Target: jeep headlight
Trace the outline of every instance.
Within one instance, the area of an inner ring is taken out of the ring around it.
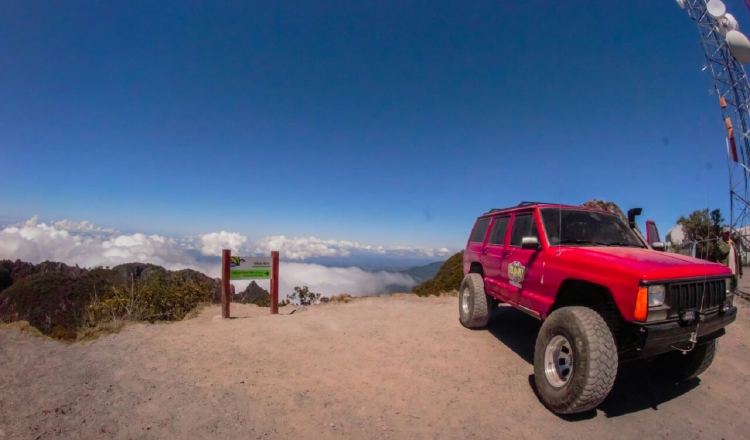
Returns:
[[[732,308],[733,306],[734,290],[732,285],[733,283],[733,278],[727,278],[725,282],[726,282],[726,298],[724,303],[722,306],[722,312],[725,312]]]
[[[653,285],[648,287],[648,307],[655,307],[663,305],[665,300],[665,285]]]

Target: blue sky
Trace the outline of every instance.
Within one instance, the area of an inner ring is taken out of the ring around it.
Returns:
[[[674,1],[630,2],[451,1],[163,2],[2,2],[0,15],[0,214],[12,218],[87,220],[104,227],[174,236],[224,230],[240,232],[252,238],[281,235],[357,241],[368,244],[462,248],[476,216],[492,207],[513,205],[524,199],[578,204],[593,198],[613,200],[624,209],[637,205],[666,232],[679,216],[708,206],[722,208],[728,218],[728,183],[723,124],[708,72],[702,72],[703,55],[695,25]],[[740,23],[750,27],[750,15],[741,1],[726,2]]]

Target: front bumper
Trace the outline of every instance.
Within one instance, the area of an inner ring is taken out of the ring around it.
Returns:
[[[716,312],[710,315],[700,315],[700,320],[696,323],[688,325],[678,322],[673,322],[661,324],[646,324],[639,326],[642,344],[638,352],[643,357],[650,357],[679,349],[691,349],[691,337],[693,333],[697,333],[697,343],[700,344],[722,336],[726,333],[725,327],[736,320],[737,308],[733,307],[722,313]]]

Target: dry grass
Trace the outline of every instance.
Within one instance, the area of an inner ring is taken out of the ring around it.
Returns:
[[[9,323],[0,323],[0,330],[8,330],[15,329],[21,332],[25,332],[33,336],[43,338],[43,339],[58,340],[43,334],[40,330],[33,326],[27,321],[16,321]]]
[[[459,295],[459,290],[450,290],[452,291],[447,291],[441,292],[439,296],[442,297],[458,297]]]
[[[138,322],[122,319],[114,319],[101,322],[92,327],[86,327],[78,331],[75,339],[62,339],[56,338],[43,334],[40,330],[33,326],[27,321],[16,321],[9,323],[0,323],[0,330],[15,329],[22,332],[26,332],[33,336],[68,344],[76,342],[81,342],[90,341],[105,336],[118,333],[124,329],[129,323]],[[188,313],[184,319],[191,319],[196,317],[204,310],[212,304],[205,302],[195,307],[192,311]],[[170,321],[155,321],[155,323],[170,323]]]
[[[198,317],[205,309],[211,305],[211,304],[207,302],[204,302],[200,303],[194,308],[189,312],[185,316],[184,320],[192,319]]]
[[[343,294],[331,296],[329,302],[331,303],[335,303],[342,302],[347,303],[353,299],[351,295],[344,293]]]
[[[113,320],[99,323],[95,326],[82,329],[78,334],[76,341],[77,342],[89,341],[111,334],[119,333],[127,325],[127,321],[121,320]]]

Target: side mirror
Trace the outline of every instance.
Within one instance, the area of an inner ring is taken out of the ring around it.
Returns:
[[[655,243],[651,243],[651,247],[655,250],[660,251],[665,251],[665,243],[663,242],[653,242]]]
[[[522,240],[521,248],[523,249],[527,249],[536,250],[540,249],[540,245],[539,240],[537,237],[533,236],[529,236],[527,237],[523,237]]]

